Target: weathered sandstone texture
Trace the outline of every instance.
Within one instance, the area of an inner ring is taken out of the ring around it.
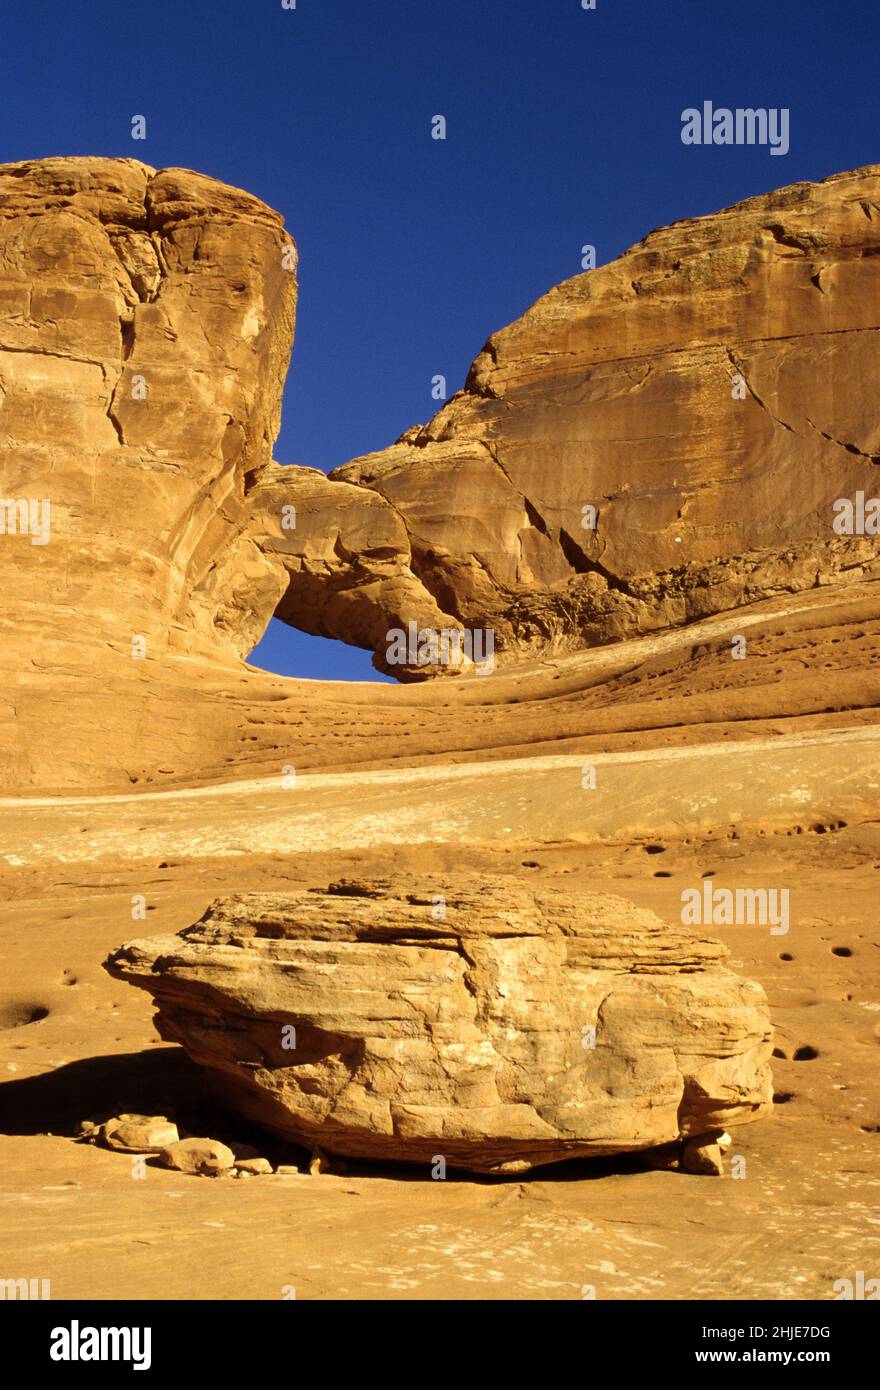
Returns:
[[[133,160],[59,158],[0,167],[0,415],[4,497],[51,498],[51,542],[32,549],[25,536],[4,537],[4,575],[18,581],[13,594],[4,583],[6,605],[16,600],[20,623],[53,623],[44,645],[51,660],[55,642],[90,644],[141,633],[149,644],[228,647],[240,655],[249,651],[278,595],[265,560],[235,541],[246,514],[248,479],[268,464],[279,425],[281,389],[291,346],[296,292],[295,255],[279,216],[250,195],[189,171],[152,169]],[[239,586],[262,575],[268,587],[260,620],[223,622]]]
[[[188,170],[156,171],[134,160],[62,157],[0,167],[0,788],[140,787],[314,759],[315,728],[303,732],[299,708],[280,731],[274,718],[297,689],[242,666],[273,613],[298,628],[365,646],[383,668],[391,628],[491,628],[499,664],[606,643],[793,591],[880,577],[877,536],[834,534],[834,500],[880,491],[880,424],[872,400],[880,358],[880,165],[792,187],[657,231],[612,263],[562,283],[486,344],[461,389],[427,425],[411,428],[396,445],[325,475],[271,461],[296,314],[296,252],[279,215],[250,195]],[[390,667],[402,679],[443,673],[448,667]],[[358,731],[346,720],[332,747],[338,759]]]
[[[119,762],[137,765],[161,686],[188,684],[168,675],[168,657],[235,662],[252,649],[287,582],[285,572],[241,536],[251,515],[245,498],[252,479],[268,464],[279,425],[281,392],[292,340],[296,291],[295,254],[278,215],[249,195],[187,170],[156,171],[134,160],[60,158],[0,166],[0,496],[14,505],[1,536],[0,722],[6,783],[51,782],[75,759],[80,738],[83,781],[90,761],[89,728],[97,726]],[[49,536],[36,538],[15,509],[19,503],[49,504]]]
[[[109,956],[107,970],[154,995],[160,1036],[182,1044],[238,1112],[278,1135],[338,1155],[427,1163],[442,1155],[449,1165],[477,1171],[513,1171],[572,1157],[642,1150],[687,1136],[714,1135],[769,1112],[771,1033],[764,990],[726,969],[724,945],[673,926],[619,898],[530,889],[512,879],[448,885],[443,917],[435,899],[391,880],[341,881],[323,890],[218,899],[197,924],[178,935],[131,942]]]
[[[832,529],[834,499],[880,491],[880,421],[871,400],[880,362],[880,167],[873,166],[814,184],[802,183],[655,231],[615,261],[562,283],[536,302],[518,321],[490,337],[460,390],[427,426],[411,429],[393,447],[347,464],[330,477],[383,495],[407,530],[413,572],[449,617],[468,627],[493,627],[500,654],[569,649],[677,624],[771,595],[878,573],[878,538],[837,536]],[[342,552],[333,572],[333,585],[352,584],[370,560]],[[371,642],[369,619],[350,615],[339,635]],[[279,614],[303,622],[295,597],[287,596]]]

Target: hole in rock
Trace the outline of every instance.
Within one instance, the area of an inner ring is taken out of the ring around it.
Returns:
[[[659,878],[671,878],[673,874],[669,871],[655,871],[653,876]]]
[[[666,847],[658,844],[650,844],[645,846],[645,852],[650,855],[660,854],[666,852]]]
[[[773,1093],[773,1104],[782,1104],[787,1103],[796,1098],[795,1093],[788,1091],[779,1091]]]
[[[28,1025],[40,1021],[48,1016],[49,1011],[46,1007],[29,1002],[16,1001],[0,1004],[0,1030],[6,1030]]]
[[[393,678],[377,671],[372,664],[372,653],[334,639],[313,636],[292,628],[273,617],[261,640],[247,658],[248,664],[279,676],[323,680],[355,681],[377,683],[398,684]]]
[[[853,953],[851,948],[844,946],[831,947],[831,953],[839,957],[851,957]]]
[[[779,954],[778,958],[782,961],[793,961],[794,958],[792,954],[787,952],[784,952]]]
[[[787,1055],[782,1049],[777,1047],[773,1049],[772,1056],[779,1059],[787,1060]]]
[[[818,1050],[810,1045],[805,1045],[796,1049],[793,1055],[793,1060],[797,1061],[812,1060],[818,1058],[819,1054]]]

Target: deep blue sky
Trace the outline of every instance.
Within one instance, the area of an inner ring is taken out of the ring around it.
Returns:
[[[509,322],[554,283],[580,271],[580,246],[594,243],[600,264],[666,221],[712,211],[756,192],[880,160],[877,71],[880,31],[877,0],[597,0],[596,11],[582,11],[580,0],[298,0],[294,10],[282,10],[281,0],[33,0],[4,8],[0,49],[0,162],[57,154],[129,155],[158,167],[188,166],[250,190],[283,213],[300,250],[300,299],[296,341],[276,459],[327,469],[392,441],[403,429],[432,415],[431,377],[445,373],[451,394],[489,333]],[[784,158],[759,147],[684,147],[680,112],[706,99],[718,106],[789,107],[792,149]],[[264,665],[297,674],[371,675],[368,655],[300,638],[281,629],[260,647]],[[447,117],[447,141],[430,139],[431,117]],[[147,140],[131,139],[131,116],[147,117]]]

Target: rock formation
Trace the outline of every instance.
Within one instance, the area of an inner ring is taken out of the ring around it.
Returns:
[[[878,488],[880,425],[869,401],[880,362],[880,168],[873,166],[814,185],[803,183],[655,231],[616,261],[556,286],[513,324],[492,336],[474,363],[464,386],[427,426],[410,429],[395,446],[337,469],[330,482],[354,484],[387,498],[389,546],[379,557],[340,530],[337,557],[310,555],[331,497],[306,510],[290,569],[295,580],[278,610],[287,622],[375,647],[377,664],[389,670],[375,638],[377,600],[383,630],[400,617],[405,593],[408,615],[429,626],[438,623],[401,572],[406,564],[443,611],[446,624],[493,628],[501,656],[575,648],[681,623],[769,595],[878,573],[878,537],[839,537],[833,529],[835,499]],[[333,586],[333,606],[311,602],[317,578]],[[431,667],[402,674],[436,674]]]
[[[176,170],[155,171],[133,160],[56,158],[0,167],[0,493],[7,507],[0,545],[4,617],[10,626],[0,647],[0,720],[6,785],[81,780],[102,776],[97,729],[118,767],[140,763],[150,709],[168,676],[167,657],[239,658],[253,647],[285,582],[252,543],[242,542],[248,479],[269,463],[292,336],[296,288],[293,253],[279,216],[250,196],[197,174]],[[49,536],[34,536],[28,510],[48,503]],[[241,591],[259,595],[258,614]]]
[[[2,788],[140,787],[310,759],[314,733],[288,738],[308,720],[309,699],[242,665],[272,614],[301,629],[361,645],[402,679],[447,673],[445,664],[387,666],[390,629],[491,629],[498,662],[512,664],[672,626],[787,592],[878,577],[877,536],[835,534],[833,501],[877,489],[880,432],[871,403],[880,339],[880,169],[876,166],[751,199],[723,212],[656,231],[613,263],[563,282],[485,345],[463,387],[427,426],[412,429],[394,446],[325,475],[271,461],[296,303],[296,252],[279,216],[252,196],[187,170],[156,171],[133,160],[61,158],[0,166],[0,727]],[[280,731],[277,704],[302,700]],[[360,735],[349,720],[332,751]]]
[[[161,1037],[181,1043],[206,1070],[234,1109],[277,1135],[339,1155],[429,1163],[441,1155],[450,1166],[479,1171],[517,1171],[566,1158],[643,1150],[690,1136],[714,1135],[769,1112],[771,1034],[763,989],[724,967],[726,948],[614,897],[578,895],[491,877],[481,884],[460,880],[448,886],[445,903],[394,881],[341,881],[321,890],[222,898],[177,938],[161,936],[124,945],[105,962],[110,973],[153,994]]]
[[[4,537],[5,574],[19,578],[12,595],[22,625],[33,628],[62,611],[67,623],[53,622],[50,640],[60,666],[65,646],[119,645],[136,633],[151,645],[248,652],[279,594],[257,552],[235,548],[244,517],[247,481],[269,463],[279,424],[281,390],[292,339],[296,287],[295,256],[279,216],[249,195],[187,170],[156,171],[133,160],[59,158],[0,167],[0,385],[4,497],[51,500],[51,543],[31,549],[25,535]],[[265,582],[264,611],[228,626],[224,618],[248,578],[257,587]]]

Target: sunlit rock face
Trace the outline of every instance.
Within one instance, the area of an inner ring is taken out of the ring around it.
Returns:
[[[268,730],[265,708],[284,697],[270,679],[241,667],[274,613],[294,627],[368,648],[378,667],[405,680],[479,672],[669,627],[781,593],[852,582],[879,574],[878,539],[869,526],[835,527],[835,502],[877,492],[880,433],[872,397],[878,368],[880,175],[875,167],[784,190],[655,232],[615,262],[562,283],[486,344],[463,387],[428,425],[411,428],[398,443],[325,476],[312,468],[280,468],[271,458],[294,327],[297,253],[279,215],[248,194],[186,170],[157,171],[135,161],[66,157],[0,167],[0,726],[3,787],[158,785],[166,778],[223,777],[249,749],[282,765],[289,755]]]
[[[770,1113],[771,1028],[764,990],[725,968],[726,947],[615,897],[531,889],[510,877],[469,880],[461,875],[446,882],[443,905],[400,880],[342,881],[325,889],[218,899],[199,922],[175,938],[165,935],[124,945],[105,962],[108,971],[153,995],[161,1037],[182,1044],[238,1112],[281,1137],[347,1156],[449,1165],[479,1171],[517,1171],[567,1158],[637,1151],[728,1128]]]
[[[347,464],[332,477],[378,491],[394,506],[410,536],[413,570],[451,618],[467,625],[493,625],[500,654],[572,648],[679,623],[778,592],[843,581],[877,569],[877,534],[847,536],[834,529],[834,500],[879,487],[880,422],[871,400],[880,362],[880,169],[874,166],[815,184],[799,184],[741,203],[723,212],[660,229],[612,263],[559,284],[514,323],[491,337],[471,368],[466,384],[426,427],[412,429],[394,447]]]
[[[426,426],[415,426],[390,448],[349,463],[326,478],[308,469],[287,469],[264,475],[256,507],[264,513],[254,538],[268,556],[282,561],[291,579],[277,614],[298,628],[372,648],[376,665],[406,680],[460,672],[473,664],[432,659],[430,633],[492,631],[494,654],[501,665],[528,656],[577,649],[675,625],[779,593],[853,581],[878,572],[877,526],[842,526],[834,503],[873,488],[880,451],[880,427],[870,402],[880,360],[880,171],[874,166],[816,184],[800,184],[654,232],[616,261],[558,285],[514,323],[491,337],[471,368],[465,385]],[[413,623],[426,633],[423,652],[393,655],[393,633]],[[284,500],[296,507],[296,529],[284,529]]]
[[[278,215],[249,195],[187,170],[155,170],[133,160],[65,157],[5,166],[0,171],[0,490],[6,501],[36,503],[49,518],[49,535],[36,537],[18,522],[0,537],[3,614],[10,630],[0,649],[5,698],[0,715],[10,754],[5,776],[12,782],[58,781],[78,759],[85,774],[97,725],[119,762],[138,763],[138,728],[168,656],[240,659],[254,644],[286,583],[286,574],[243,535],[250,517],[247,491],[270,462],[293,331],[296,291],[295,254]]]

